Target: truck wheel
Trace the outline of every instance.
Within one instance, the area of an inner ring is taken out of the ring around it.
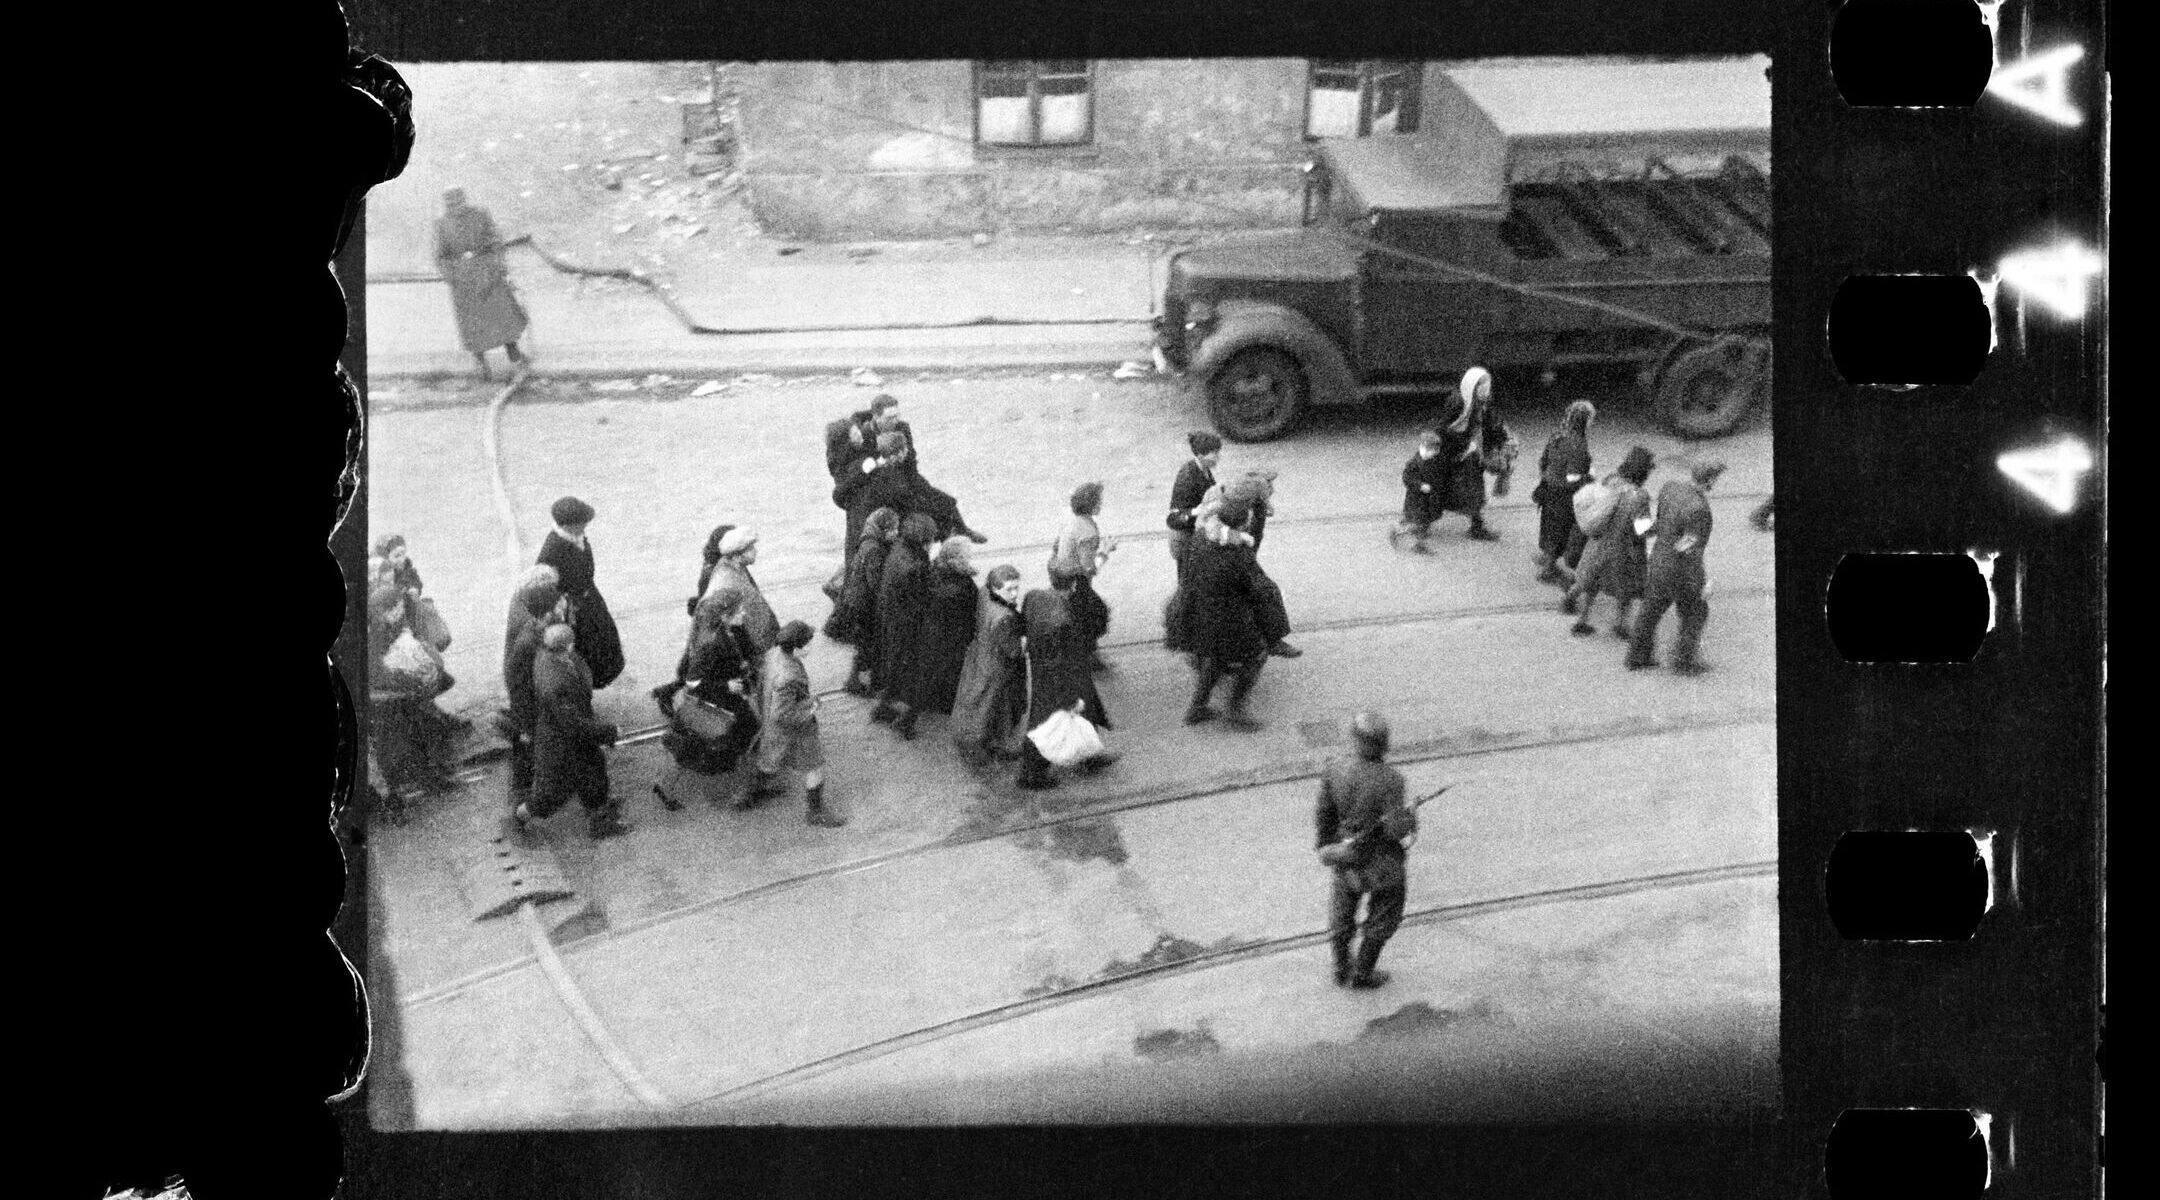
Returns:
[[[1763,390],[1764,381],[1741,344],[1721,343],[1694,348],[1677,356],[1661,374],[1656,391],[1655,410],[1660,423],[1671,432],[1687,438],[1709,438],[1727,434],[1740,424]]]
[[[1256,347],[1237,353],[1212,376],[1208,387],[1211,417],[1218,432],[1236,442],[1256,442],[1274,439],[1288,430],[1303,412],[1308,398],[1307,382],[1296,360],[1282,351]]]

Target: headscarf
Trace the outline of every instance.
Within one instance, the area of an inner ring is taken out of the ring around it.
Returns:
[[[938,541],[938,532],[935,520],[924,513],[912,513],[902,520],[900,526],[900,539],[919,549],[926,548]]]
[[[871,541],[890,542],[898,538],[901,522],[899,512],[888,507],[876,510],[866,518],[859,541]]]
[[[970,544],[966,537],[955,536],[942,541],[932,560],[933,564],[963,575],[974,575],[975,569],[971,561]]]
[[[1025,594],[1022,599],[1020,610],[1026,625],[1027,636],[1038,641],[1067,628],[1072,622],[1069,604],[1063,595],[1052,589],[1035,589]]]
[[[1478,408],[1476,396],[1479,383],[1489,383],[1492,377],[1488,370],[1480,366],[1473,366],[1466,371],[1459,384],[1459,395],[1462,401],[1462,411],[1448,426],[1449,431],[1460,434],[1468,431]]]
[[[1570,433],[1583,434],[1596,417],[1596,408],[1590,401],[1578,399],[1570,403],[1565,412],[1564,419],[1564,426]]]

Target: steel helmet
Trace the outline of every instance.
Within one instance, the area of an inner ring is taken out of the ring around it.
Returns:
[[[1350,724],[1350,730],[1354,738],[1360,742],[1383,750],[1387,747],[1390,736],[1390,729],[1386,718],[1380,713],[1367,710],[1355,715]]]

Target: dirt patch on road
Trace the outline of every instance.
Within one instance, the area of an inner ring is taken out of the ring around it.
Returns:
[[[1370,1020],[1354,1040],[1365,1041],[1398,1038],[1421,1038],[1442,1032],[1466,1023],[1491,1021],[1495,1014],[1488,1000],[1480,999],[1462,1010],[1437,1008],[1423,1001],[1412,1002],[1385,1016]]]
[[[1135,1054],[1152,1062],[1220,1054],[1223,1048],[1203,1021],[1192,1030],[1166,1029],[1139,1035],[1134,1040]]]

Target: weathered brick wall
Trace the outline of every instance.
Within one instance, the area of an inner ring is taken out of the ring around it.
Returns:
[[[772,232],[819,240],[926,237],[1000,230],[1102,232],[1169,226],[1262,226],[1295,223],[1305,146],[1301,136],[1307,63],[1300,59],[1265,60],[1108,60],[1095,65],[1094,139],[1088,147],[1017,151],[974,144],[973,72],[968,61],[857,64],[783,63],[732,67],[730,77],[740,93],[746,191],[752,213]]]

